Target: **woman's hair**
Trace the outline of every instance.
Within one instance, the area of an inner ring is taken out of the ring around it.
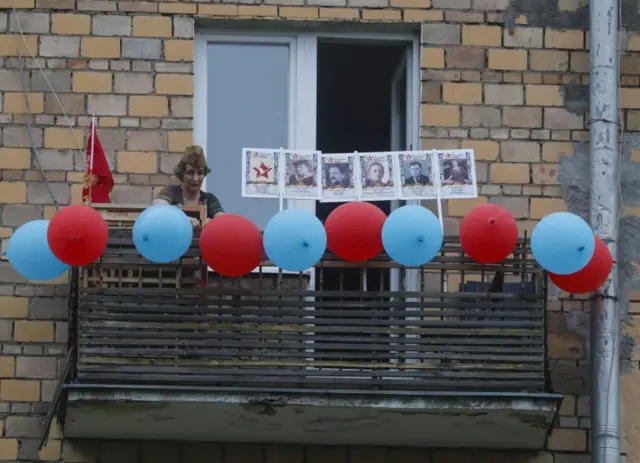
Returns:
[[[206,157],[201,146],[196,145],[192,145],[185,148],[180,160],[174,169],[174,173],[180,181],[183,181],[184,174],[188,166],[192,166],[196,168],[203,168],[206,175],[212,171],[207,167]]]

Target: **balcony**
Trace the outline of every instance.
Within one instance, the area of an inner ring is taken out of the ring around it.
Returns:
[[[541,449],[553,424],[561,396],[550,392],[546,358],[546,278],[528,254],[526,240],[521,241],[513,258],[499,265],[481,266],[466,259],[455,239],[447,239],[438,259],[420,269],[400,268],[384,256],[355,266],[327,254],[312,273],[288,274],[266,265],[240,279],[223,278],[209,270],[198,257],[197,236],[188,254],[171,265],[154,265],[141,258],[132,244],[130,210],[122,209],[126,216],[110,217],[110,242],[101,260],[86,268],[74,269],[70,294],[71,321],[67,368],[60,387],[57,413],[67,438],[86,438],[359,445]]]

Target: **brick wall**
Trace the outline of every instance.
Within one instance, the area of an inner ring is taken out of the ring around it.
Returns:
[[[475,148],[480,198],[448,202],[448,225],[455,230],[458,220],[475,205],[493,201],[505,206],[518,218],[521,229],[530,231],[538,219],[563,207],[556,178],[556,158],[586,141],[584,86],[588,77],[588,53],[585,49],[586,34],[579,27],[585,5],[578,0],[552,2],[505,0],[267,0],[259,5],[247,0],[238,4],[183,1],[47,0],[0,0],[0,238],[6,240],[15,228],[28,220],[51,217],[55,210],[39,169],[30,158],[26,114],[15,48],[28,57],[11,8],[17,8],[28,47],[38,58],[26,60],[34,139],[48,181],[61,205],[79,200],[84,166],[77,147],[82,147],[90,113],[98,116],[100,137],[115,172],[115,202],[149,203],[154,189],[166,184],[179,152],[192,139],[193,55],[194,17],[379,22],[422,22],[422,138],[424,148]],[[7,263],[0,261],[0,461],[90,463],[168,462],[287,463],[431,462],[436,463],[499,462],[578,463],[587,460],[589,409],[585,339],[586,301],[564,300],[550,304],[550,361],[555,388],[566,395],[557,426],[544,453],[516,453],[386,450],[276,446],[171,444],[65,441],[55,426],[47,447],[38,454],[37,447],[42,418],[51,400],[67,337],[65,281],[33,286],[12,272]],[[640,130],[640,36],[629,31],[622,63],[623,107],[627,131]],[[640,460],[637,358],[633,373],[623,378],[626,435],[629,439],[628,459]],[[549,28],[555,24],[575,24],[577,28],[566,30]],[[49,89],[47,79],[59,95],[59,103]],[[63,108],[76,130],[69,131]]]

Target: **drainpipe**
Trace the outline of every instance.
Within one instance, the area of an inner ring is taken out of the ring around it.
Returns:
[[[594,231],[608,247],[616,263],[617,256],[618,221],[620,216],[619,143],[619,13],[618,0],[590,0],[590,58],[591,62],[590,81],[590,157],[591,171],[590,220]],[[618,285],[617,264],[605,283],[593,295],[591,311],[591,448],[593,463],[620,463],[620,383],[619,366],[620,322],[618,308]]]

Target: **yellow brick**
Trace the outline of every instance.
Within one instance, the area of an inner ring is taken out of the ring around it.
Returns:
[[[119,123],[119,121],[117,117],[100,117],[98,121],[98,126],[101,127],[106,127],[113,128],[118,127]]]
[[[527,85],[525,94],[526,96],[526,104],[534,106],[563,106],[564,101],[563,96],[561,93],[561,87],[558,85]]]
[[[13,229],[10,227],[0,227],[0,238],[9,238],[11,237],[13,233]]]
[[[363,9],[362,12],[362,19],[365,20],[391,21],[396,21],[402,19],[402,14],[400,10],[376,9]]]
[[[170,152],[182,152],[185,147],[193,143],[193,133],[190,131],[170,131],[168,134],[168,147]]]
[[[112,93],[112,74],[103,72],[73,72],[73,91],[79,93]]]
[[[170,17],[156,16],[134,16],[132,24],[133,28],[132,33],[133,37],[172,37],[172,23]]]
[[[35,0],[0,0],[0,8],[5,8],[30,9],[35,7]]]
[[[587,431],[582,429],[563,429],[555,428],[548,440],[548,449],[552,451],[583,451],[587,450]]]
[[[452,199],[447,201],[447,215],[450,217],[462,217],[469,213],[473,208],[479,205],[486,204],[488,201],[486,197],[476,197],[478,198],[460,199]]]
[[[25,203],[27,191],[26,184],[17,182],[12,182],[0,181],[0,202],[7,204],[16,203]]]
[[[478,104],[482,103],[482,84],[466,83],[455,83],[447,82],[443,84],[443,101],[447,103],[468,104]]]
[[[0,299],[0,318],[27,318],[28,314],[28,298],[24,297],[2,296]]]
[[[131,116],[154,117],[163,117],[169,114],[168,98],[164,96],[148,95],[141,96],[137,95],[130,97],[129,113]]]
[[[421,115],[422,125],[426,126],[447,127],[458,127],[460,124],[460,107],[451,105],[435,105],[423,104],[421,107]]]
[[[84,149],[83,144],[84,134],[80,129],[76,129],[72,132],[70,128],[54,127],[46,128],[44,135],[45,148],[54,149]]]
[[[31,166],[31,153],[29,149],[23,148],[0,148],[0,169],[29,169]]]
[[[164,47],[165,59],[168,61],[182,61],[193,62],[194,58],[194,40],[166,40],[164,43]]]
[[[28,380],[16,380],[9,379],[0,381],[0,399],[9,401],[24,402],[35,402],[40,400],[40,384],[38,381]]]
[[[74,204],[81,204],[82,202],[82,195],[83,185],[81,184],[74,184],[72,185],[71,186],[71,203]]]
[[[568,30],[546,29],[544,42],[545,48],[566,49],[584,49],[584,35],[583,31],[577,30]]]
[[[182,14],[197,14],[197,5],[183,2],[163,2],[159,4],[159,13]]]
[[[83,57],[90,58],[119,58],[121,51],[119,38],[111,37],[84,37],[81,42],[81,53]]]
[[[404,9],[404,21],[418,21],[422,22],[439,21],[443,21],[444,17],[444,13],[441,11],[430,10],[408,9]]]
[[[57,439],[59,440],[63,438],[63,432],[61,427],[57,420],[54,420],[49,431],[49,439]]]
[[[584,0],[558,0],[558,11],[563,12],[574,12],[583,6],[584,6]]]
[[[527,50],[496,49],[491,49],[488,53],[488,67],[492,69],[503,70],[526,70],[528,66],[527,59]]]
[[[318,8],[306,7],[280,7],[279,16],[284,18],[295,19],[315,19],[319,17],[319,13]]]
[[[261,17],[277,17],[278,13],[278,9],[274,6],[264,5],[239,5],[238,10],[238,16]]]
[[[67,181],[73,183],[82,183],[84,180],[84,172],[68,172],[66,178],[67,176]]]
[[[391,7],[402,8],[415,8],[419,9],[426,8],[431,8],[431,0],[391,0]]]
[[[155,81],[156,92],[159,94],[170,95],[193,95],[193,76],[180,74],[160,74],[156,76]]]
[[[9,461],[18,459],[18,439],[0,438],[0,461]],[[33,4],[33,0],[31,0],[30,4]]]
[[[569,66],[569,54],[567,51],[551,50],[532,50],[530,53],[530,64],[531,70],[538,71],[548,71],[561,72],[567,70]]]
[[[13,93],[5,93],[4,100],[4,113],[23,114],[27,114],[27,106],[24,94],[20,92]],[[44,93],[28,93],[29,111],[30,109],[31,114],[39,114],[44,112]]]
[[[576,411],[576,401],[574,396],[564,395],[561,407],[558,414],[565,416],[571,416],[575,415]]]
[[[634,206],[623,206],[622,211],[622,215],[625,216],[640,216],[640,207]]]
[[[225,17],[238,15],[238,5],[222,4],[198,4],[198,15],[220,16]]]
[[[19,320],[14,323],[14,340],[20,342],[54,342],[54,327],[52,322],[48,321],[37,321]]]
[[[530,180],[529,164],[503,163],[493,163],[490,168],[490,176],[492,183],[501,184],[528,184]]]
[[[65,13],[55,14],[52,17],[52,31],[54,34],[65,35],[89,35],[91,28],[90,24],[91,18],[89,15]]]
[[[630,51],[640,51],[640,35],[636,34],[635,34],[628,36],[627,45],[627,50]]]
[[[494,161],[498,158],[500,146],[498,142],[487,140],[464,140],[461,145],[461,149],[470,149],[474,150],[475,158],[476,161]]]
[[[545,142],[542,146],[542,160],[546,162],[550,162],[554,163],[558,161],[560,155],[567,155],[571,156],[573,153],[573,144],[570,142]]]
[[[43,218],[45,220],[51,220],[53,216],[57,213],[57,208],[54,206],[46,206],[44,207]]]
[[[19,50],[22,57],[30,55],[28,48],[37,56],[38,45],[37,44],[37,37],[29,35],[25,37],[26,45],[20,35],[0,35],[0,56],[17,56],[16,50]]]
[[[13,378],[15,375],[15,362],[14,357],[0,357],[0,378]]]
[[[635,109],[640,108],[640,88],[630,88],[626,87],[620,89],[620,105],[622,109]]]
[[[498,26],[474,25],[464,25],[462,28],[462,45],[499,47],[502,45],[502,28]]]
[[[450,150],[459,148],[459,144],[456,140],[446,139],[421,139],[421,143],[420,145],[422,150],[432,150],[436,149],[441,150]]]
[[[354,8],[319,8],[319,17],[323,19],[356,19],[360,17],[360,13],[358,9]]]
[[[59,440],[49,439],[46,444],[39,452],[39,458],[44,461],[58,461],[61,457],[61,441]]]
[[[531,209],[530,218],[535,219],[541,219],[550,214],[556,212],[562,211],[566,211],[566,207],[562,199],[554,198],[531,198]]]
[[[441,69],[445,67],[445,54],[444,49],[440,48],[431,48],[423,47],[421,50],[421,68],[437,68]]]
[[[154,152],[118,152],[117,157],[117,169],[119,173],[129,173],[150,174],[157,173],[157,154]]]

